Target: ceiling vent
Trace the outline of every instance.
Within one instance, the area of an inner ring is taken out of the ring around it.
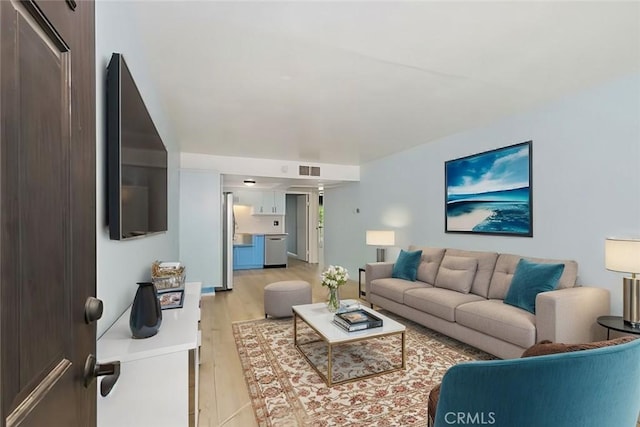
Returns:
[[[319,177],[320,175],[320,167],[314,166],[306,166],[300,165],[299,168],[299,175],[302,176],[310,176]]]

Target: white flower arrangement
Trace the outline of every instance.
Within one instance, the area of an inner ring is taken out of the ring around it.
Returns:
[[[330,289],[336,289],[346,283],[349,277],[347,269],[341,266],[336,266],[330,265],[321,275],[322,282],[320,283],[324,286]]]

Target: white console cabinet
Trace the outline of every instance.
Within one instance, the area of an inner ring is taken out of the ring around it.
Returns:
[[[99,364],[114,361],[121,361],[120,376],[112,390],[106,397],[101,397],[98,386],[97,409],[97,427],[174,427],[189,426],[189,410],[190,398],[194,412],[192,419],[193,425],[198,426],[198,325],[200,318],[200,305],[201,283],[187,283],[185,287],[184,306],[178,309],[163,310],[163,321],[156,336],[144,339],[132,339],[129,325],[130,307],[97,342],[97,356]],[[189,386],[190,366],[195,370],[195,386],[190,394]]]

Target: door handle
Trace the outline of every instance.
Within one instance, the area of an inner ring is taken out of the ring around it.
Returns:
[[[103,302],[99,299],[91,296],[86,299],[84,310],[85,310],[85,321],[88,325],[98,320],[102,317],[103,313]]]
[[[92,383],[94,379],[100,376],[106,377],[101,381],[100,388],[100,392],[103,397],[108,395],[117,381],[120,375],[120,361],[115,361],[103,364],[98,364],[96,358],[93,354],[89,354],[85,362],[84,371],[84,386],[87,387]]]

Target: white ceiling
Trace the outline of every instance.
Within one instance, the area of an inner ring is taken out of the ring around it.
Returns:
[[[516,2],[300,1],[281,2],[139,1],[134,4],[153,80],[183,151],[218,155],[357,165],[457,132],[475,127],[627,74],[640,71],[640,2]]]

